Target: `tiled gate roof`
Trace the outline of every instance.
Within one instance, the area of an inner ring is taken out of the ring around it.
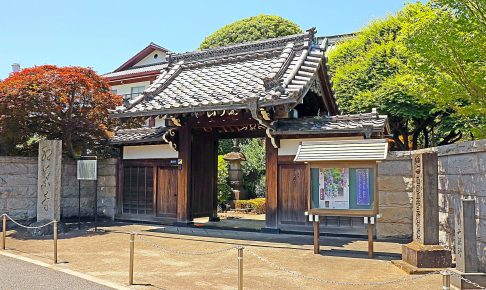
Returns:
[[[337,134],[342,133],[363,134],[371,136],[374,133],[391,132],[388,128],[387,117],[386,115],[380,115],[374,110],[373,112],[360,114],[329,116],[321,116],[293,119],[282,119],[275,122],[275,131],[272,132],[273,135],[296,135],[319,134]]]
[[[310,30],[306,33],[261,41],[240,44],[199,51],[170,55],[168,68],[162,72],[157,79],[142,95],[125,106],[117,108],[116,115],[120,117],[141,116],[220,110],[247,109],[251,100],[257,100],[260,107],[271,106],[288,103],[296,103],[309,89],[323,60],[324,48],[314,44],[314,31]]]
[[[166,133],[168,129],[163,127],[157,128],[145,128],[127,129],[117,130],[115,136],[108,143],[115,144],[126,144],[137,143],[164,142],[164,141],[162,136]]]

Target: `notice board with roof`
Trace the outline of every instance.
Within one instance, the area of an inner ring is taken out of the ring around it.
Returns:
[[[300,143],[299,149],[295,157],[295,161],[307,162],[310,172],[308,202],[309,214],[329,216],[374,216],[378,214],[377,168],[377,162],[386,159],[388,144],[385,139],[366,139],[362,140],[311,141],[304,141]]]

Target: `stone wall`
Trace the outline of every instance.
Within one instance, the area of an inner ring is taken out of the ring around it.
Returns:
[[[107,159],[98,161],[98,179],[97,183],[98,189],[98,214],[114,219],[115,212],[116,190],[116,159]],[[61,214],[63,218],[78,217],[78,204],[79,200],[78,195],[78,181],[76,177],[76,161],[72,160],[63,160],[62,183],[62,187],[61,192],[62,196],[61,203]],[[89,216],[93,216],[94,211],[95,191],[96,181],[81,181],[81,216],[85,217]]]
[[[388,156],[387,160],[380,162],[378,166],[378,184],[379,204],[381,217],[377,221],[376,229],[377,237],[381,239],[393,238],[406,239],[410,239],[412,235],[412,175],[411,154],[408,150],[407,152],[390,152]]]
[[[439,221],[440,225],[439,237],[440,243],[454,249],[454,214],[458,212],[461,196],[472,196],[476,200],[477,236],[477,248],[481,271],[486,272],[486,140],[480,140],[449,145],[414,151],[413,153],[428,152],[437,152],[438,156]],[[377,238],[412,238],[412,187],[411,152],[390,152],[387,159],[379,164],[378,171],[378,183],[380,210],[382,216],[377,222]]]
[[[0,213],[7,213],[14,218],[24,220],[36,218],[37,198],[37,158],[21,157],[0,157]]]
[[[15,219],[22,220],[30,220],[36,218],[37,195],[37,173],[38,161],[36,157],[12,157],[0,156],[0,213],[7,213]],[[113,219],[115,214],[116,190],[116,159],[107,159],[98,161],[98,212],[99,214]],[[78,215],[78,182],[76,178],[76,161],[64,158],[62,165],[61,197],[61,218],[67,218]],[[94,208],[95,181],[82,181],[81,186],[81,215],[84,217],[93,216]]]
[[[480,262],[480,270],[486,273],[486,140],[480,140],[455,144],[428,149],[437,152],[439,158],[438,163],[438,168],[439,180],[438,184],[439,194],[439,212],[440,230],[439,235],[441,243],[452,248],[454,245],[454,216],[459,207],[461,197],[466,196],[472,196],[476,201],[476,222],[477,249]]]

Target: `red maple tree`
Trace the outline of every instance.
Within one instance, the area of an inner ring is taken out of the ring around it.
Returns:
[[[45,65],[24,69],[20,72],[14,73],[0,83],[0,142],[4,152],[12,154],[19,148],[28,147],[32,140],[43,138],[63,140],[63,146],[69,156],[74,157],[84,150],[94,148],[110,135],[109,110],[122,103],[121,97],[111,93],[110,87],[105,79],[97,75],[95,71],[89,68],[75,67],[59,67],[51,65]]]

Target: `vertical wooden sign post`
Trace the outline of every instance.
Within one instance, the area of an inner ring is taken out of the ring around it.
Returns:
[[[371,258],[373,257],[374,253],[374,237],[375,221],[375,217],[365,217],[364,220],[365,224],[367,224],[368,238],[368,257]]]
[[[97,230],[97,226],[98,204],[98,194],[97,171],[97,156],[81,156],[77,161],[77,168],[78,190],[78,229],[82,228],[81,227],[81,180],[94,180],[95,182],[94,207],[93,212],[94,210],[94,221],[95,233]]]
[[[314,254],[319,254],[320,250],[320,235],[319,226],[320,224],[319,217],[318,215],[310,215],[311,217],[313,216],[314,224]]]
[[[318,215],[308,213],[310,212],[305,212],[305,216],[308,217],[308,221],[313,223],[313,239],[314,241],[313,246],[314,254],[319,254],[320,250],[320,231],[319,227],[320,223],[320,216]]]

